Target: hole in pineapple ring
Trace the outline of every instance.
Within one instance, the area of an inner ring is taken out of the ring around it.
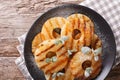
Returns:
[[[81,33],[80,30],[76,29],[74,29],[72,33],[72,35],[73,39],[77,40],[78,39],[81,37]]]
[[[65,73],[65,69],[63,69],[58,72],[60,72]]]
[[[55,38],[59,38],[61,33],[61,29],[59,28],[54,28],[52,32],[52,34],[54,37]]]
[[[46,54],[46,58],[53,58],[51,57],[56,56],[56,53],[52,51],[50,51]]]
[[[89,67],[91,67],[92,63],[90,60],[87,60],[82,63],[82,67],[84,70]]]

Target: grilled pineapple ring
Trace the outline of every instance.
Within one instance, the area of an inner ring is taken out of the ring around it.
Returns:
[[[101,46],[102,48],[102,43],[98,36],[95,34],[94,35],[94,41],[93,39],[94,43],[94,45],[91,50],[89,47],[82,47],[81,50],[74,55],[70,62],[71,73],[75,76],[73,77],[79,78],[81,80],[81,79],[85,79],[86,80],[86,79],[90,80],[96,77],[100,72],[102,64],[101,53],[102,53],[102,49]],[[87,71],[89,71],[91,67],[92,72],[91,70],[91,73],[87,74],[89,73],[86,74],[87,67],[89,70]]]
[[[40,47],[36,49],[35,54],[35,60],[39,68],[45,72],[46,73],[53,73],[58,72],[58,71],[63,69],[66,65],[68,61],[68,56],[67,51],[64,46],[64,44],[60,43],[56,44],[56,40],[47,40],[43,42],[38,46]]]
[[[61,29],[67,21],[65,18],[61,17],[54,17],[49,19],[43,24],[43,26],[41,32],[42,33],[45,35],[45,40],[50,39],[52,39],[59,38],[61,33]]]
[[[85,54],[81,52],[79,52],[75,54],[70,63],[70,65],[71,71],[74,76],[75,77],[81,79],[79,80],[84,79],[90,78],[88,79],[96,77],[96,75],[98,75],[101,69],[100,66],[101,68],[101,59],[99,55],[98,58],[99,56],[99,60],[97,61],[94,60],[94,56],[93,53]],[[90,67],[92,68],[92,73],[88,75],[91,75],[86,77],[85,74],[86,67],[87,68]]]
[[[85,15],[81,14],[73,14],[69,16],[68,15],[67,19],[72,25],[72,30],[71,34],[74,40],[73,44],[76,40],[80,41],[77,43],[83,44],[85,46],[90,46],[92,42],[94,33],[94,27],[93,23],[90,18]],[[77,45],[76,43],[75,45]]]

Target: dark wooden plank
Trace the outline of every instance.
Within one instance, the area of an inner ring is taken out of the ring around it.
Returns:
[[[21,73],[18,69],[14,61],[15,61],[16,57],[0,57],[0,80],[25,80],[25,79]]]
[[[0,39],[0,57],[6,57],[15,56],[19,56],[18,52],[16,48],[16,47],[18,44],[18,40],[15,38],[2,38],[4,39]]]

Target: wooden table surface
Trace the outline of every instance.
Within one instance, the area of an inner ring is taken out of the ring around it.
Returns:
[[[19,43],[17,39],[17,37],[22,35],[23,34],[28,31],[32,24],[37,18],[39,16],[47,10],[53,7],[63,4],[71,3],[75,3],[77,4],[83,1],[84,0],[0,0],[0,80],[25,80],[24,76],[21,73],[17,67],[14,61],[16,60],[19,55],[18,51],[17,51],[16,47]],[[120,65],[119,65],[112,70],[111,71],[109,75],[108,75],[106,80],[120,80]]]

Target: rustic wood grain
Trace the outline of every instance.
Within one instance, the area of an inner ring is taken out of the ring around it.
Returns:
[[[0,48],[0,56],[18,56],[18,53],[16,49],[16,45],[18,44],[17,39],[17,37],[23,34],[28,31],[28,30],[31,26],[32,24],[38,16],[42,15],[40,14],[51,8],[62,4],[69,3],[79,3],[83,0],[0,0],[0,45],[1,43]]]
[[[0,57],[0,80],[25,80],[25,79],[22,75],[20,71],[18,70],[16,65],[14,61],[16,58],[17,57]]]
[[[18,42],[17,37],[23,34],[28,31],[28,30],[37,17],[39,16],[46,11],[51,8],[59,5],[71,3],[75,3],[77,4],[84,0],[0,0],[0,80],[25,80],[25,79],[18,69],[14,62],[15,60],[19,55],[17,50],[16,47],[19,43]],[[106,80],[120,80],[120,65],[119,65],[113,69],[108,76]]]

